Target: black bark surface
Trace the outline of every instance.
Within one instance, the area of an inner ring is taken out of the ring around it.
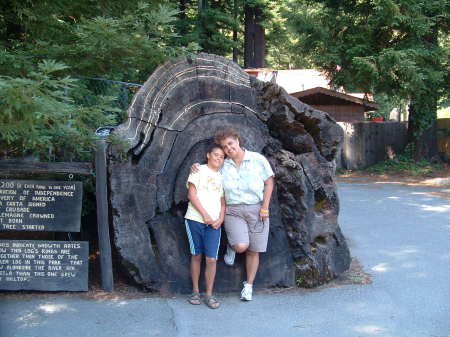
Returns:
[[[189,273],[189,252],[183,218],[187,205],[187,192],[185,184],[192,163],[205,161],[206,148],[219,128],[232,126],[241,133],[243,146],[249,150],[261,152],[267,157],[275,172],[276,186],[270,211],[271,226],[267,253],[261,255],[261,261],[255,286],[260,288],[281,286],[290,287],[301,281],[301,285],[308,287],[316,286],[334,278],[347,269],[350,263],[350,253],[337,222],[339,203],[336,190],[334,157],[342,137],[342,130],[326,113],[313,109],[292,97],[275,84],[262,82],[250,77],[231,61],[215,55],[199,54],[195,56],[176,59],[158,68],[136,95],[129,109],[129,119],[115,131],[127,145],[128,155],[124,158],[117,145],[111,147],[109,167],[110,179],[110,201],[115,245],[125,268],[135,281],[148,289],[169,292],[189,292],[191,288]],[[222,258],[226,243],[226,236],[223,232],[215,286],[216,291],[234,291],[239,289],[245,277],[244,254],[239,254],[234,268],[223,265]]]

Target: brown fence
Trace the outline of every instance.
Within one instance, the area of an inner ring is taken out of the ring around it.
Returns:
[[[363,121],[361,122],[337,122],[344,129],[344,140],[341,147],[341,153],[336,160],[337,168],[352,169],[359,169],[367,167],[388,158],[392,158],[402,152],[407,143],[407,122],[381,122]]]
[[[438,151],[442,159],[448,162],[450,162],[450,118],[444,118],[442,119],[438,119],[436,125],[437,133]]]

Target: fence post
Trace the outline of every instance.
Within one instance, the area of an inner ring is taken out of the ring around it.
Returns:
[[[100,256],[101,275],[102,289],[109,292],[113,291],[113,280],[112,267],[111,248],[109,230],[108,198],[107,189],[106,151],[106,142],[103,138],[97,141],[95,161],[96,185],[97,216],[98,236],[99,240]]]

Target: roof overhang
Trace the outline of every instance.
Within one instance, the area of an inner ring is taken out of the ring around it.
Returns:
[[[351,95],[320,87],[317,87],[298,92],[293,93],[289,94],[293,96],[300,100],[314,97],[315,96],[319,96],[324,95],[338,100],[347,103],[345,104],[351,103],[364,106],[364,111],[377,110],[380,108],[379,104],[372,101],[366,99],[362,99]]]

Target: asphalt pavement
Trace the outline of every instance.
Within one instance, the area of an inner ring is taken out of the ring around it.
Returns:
[[[9,295],[0,300],[0,337],[110,337],[191,337],[352,337],[365,336],[400,337],[450,337],[450,198],[434,193],[445,189],[361,182],[339,183],[338,191],[341,203],[339,222],[349,244],[352,256],[357,258],[366,273],[370,274],[371,283],[342,285],[317,289],[280,292],[257,292],[252,302],[241,303],[237,293],[219,297],[223,305],[217,310],[211,310],[204,305],[194,306],[187,303],[184,295],[173,298],[142,298],[136,299],[120,298],[96,300],[74,295],[70,296],[52,295],[45,297],[23,299]]]

